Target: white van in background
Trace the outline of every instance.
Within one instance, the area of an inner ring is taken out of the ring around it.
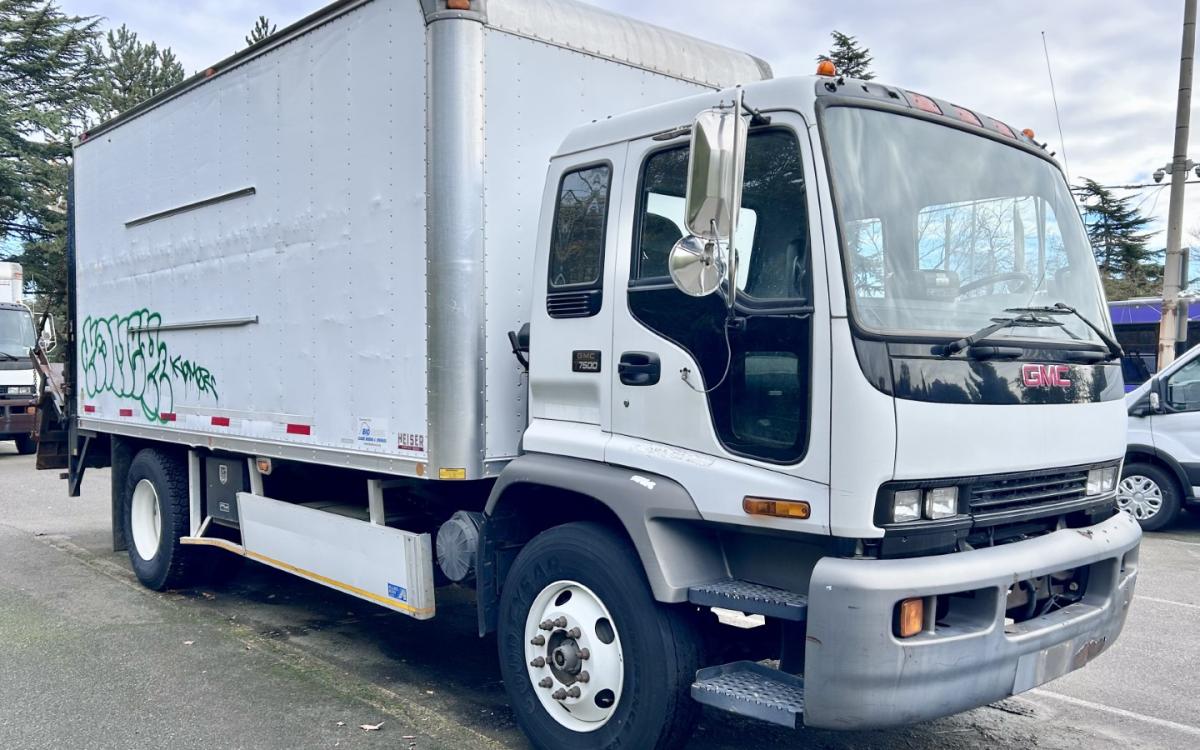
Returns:
[[[1118,507],[1131,513],[1145,530],[1159,530],[1175,521],[1183,509],[1200,510],[1200,346],[1196,346],[1126,396],[1129,407],[1128,448],[1118,494]]]

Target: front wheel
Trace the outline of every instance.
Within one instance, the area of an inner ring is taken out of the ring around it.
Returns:
[[[34,438],[28,435],[23,435],[15,438],[15,443],[16,449],[19,455],[31,455],[37,451],[37,443]]]
[[[536,747],[545,749],[676,748],[688,740],[700,708],[688,695],[699,661],[699,639],[685,613],[659,605],[653,598],[634,549],[627,541],[602,525],[576,522],[545,531],[523,548],[509,573],[503,589],[499,625],[500,662],[506,690],[520,726]]]
[[[1136,462],[1125,465],[1118,488],[1117,504],[1119,508],[1133,515],[1144,530],[1153,531],[1163,528],[1174,521],[1180,510],[1181,494],[1175,479],[1162,468],[1153,464]]]

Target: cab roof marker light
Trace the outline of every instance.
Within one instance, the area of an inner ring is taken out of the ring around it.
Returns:
[[[975,113],[971,111],[956,105],[952,105],[956,115],[960,121],[980,127],[983,127],[981,120]]]
[[[991,117],[991,124],[996,131],[1009,137],[1016,139],[1017,137],[1014,131],[1004,123]]]
[[[910,91],[906,91],[912,105],[921,110],[934,114],[943,114],[939,105],[932,99],[922,94]]]
[[[837,73],[836,65],[829,59],[819,61],[816,71],[816,75],[826,77],[835,77]]]

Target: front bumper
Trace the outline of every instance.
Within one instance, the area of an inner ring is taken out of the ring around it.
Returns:
[[[806,646],[804,723],[809,726],[842,729],[882,728],[928,720],[978,707],[1030,689],[1082,666],[1113,643],[1122,629],[1135,586],[1140,528],[1131,516],[1122,513],[1088,528],[1061,530],[1029,540],[965,552],[921,558],[890,560],[821,559],[814,570],[809,591],[809,617]],[[1051,613],[1013,625],[1005,626],[1005,599],[1008,589],[1018,582],[1089,565],[1090,577],[1082,600]],[[968,591],[980,592],[980,606],[969,616],[902,641],[892,634],[894,605],[905,598],[945,595]]]
[[[35,428],[36,420],[36,415],[27,413],[28,408],[36,405],[35,401],[0,401],[0,439],[6,439],[22,435],[30,435]]]

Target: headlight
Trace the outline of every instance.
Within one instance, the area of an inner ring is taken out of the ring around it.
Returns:
[[[19,396],[26,395],[30,396],[34,394],[33,386],[9,386],[7,389],[7,394],[11,396]]]
[[[958,511],[957,504],[957,487],[942,487],[925,490],[924,507],[925,518],[933,520],[947,518],[957,515]]]
[[[917,489],[895,491],[893,497],[892,522],[904,522],[917,520],[921,519],[921,491]]]
[[[1117,466],[1109,466],[1100,468],[1093,469],[1088,472],[1086,494],[1089,496],[1110,492],[1114,489],[1116,482]]]

